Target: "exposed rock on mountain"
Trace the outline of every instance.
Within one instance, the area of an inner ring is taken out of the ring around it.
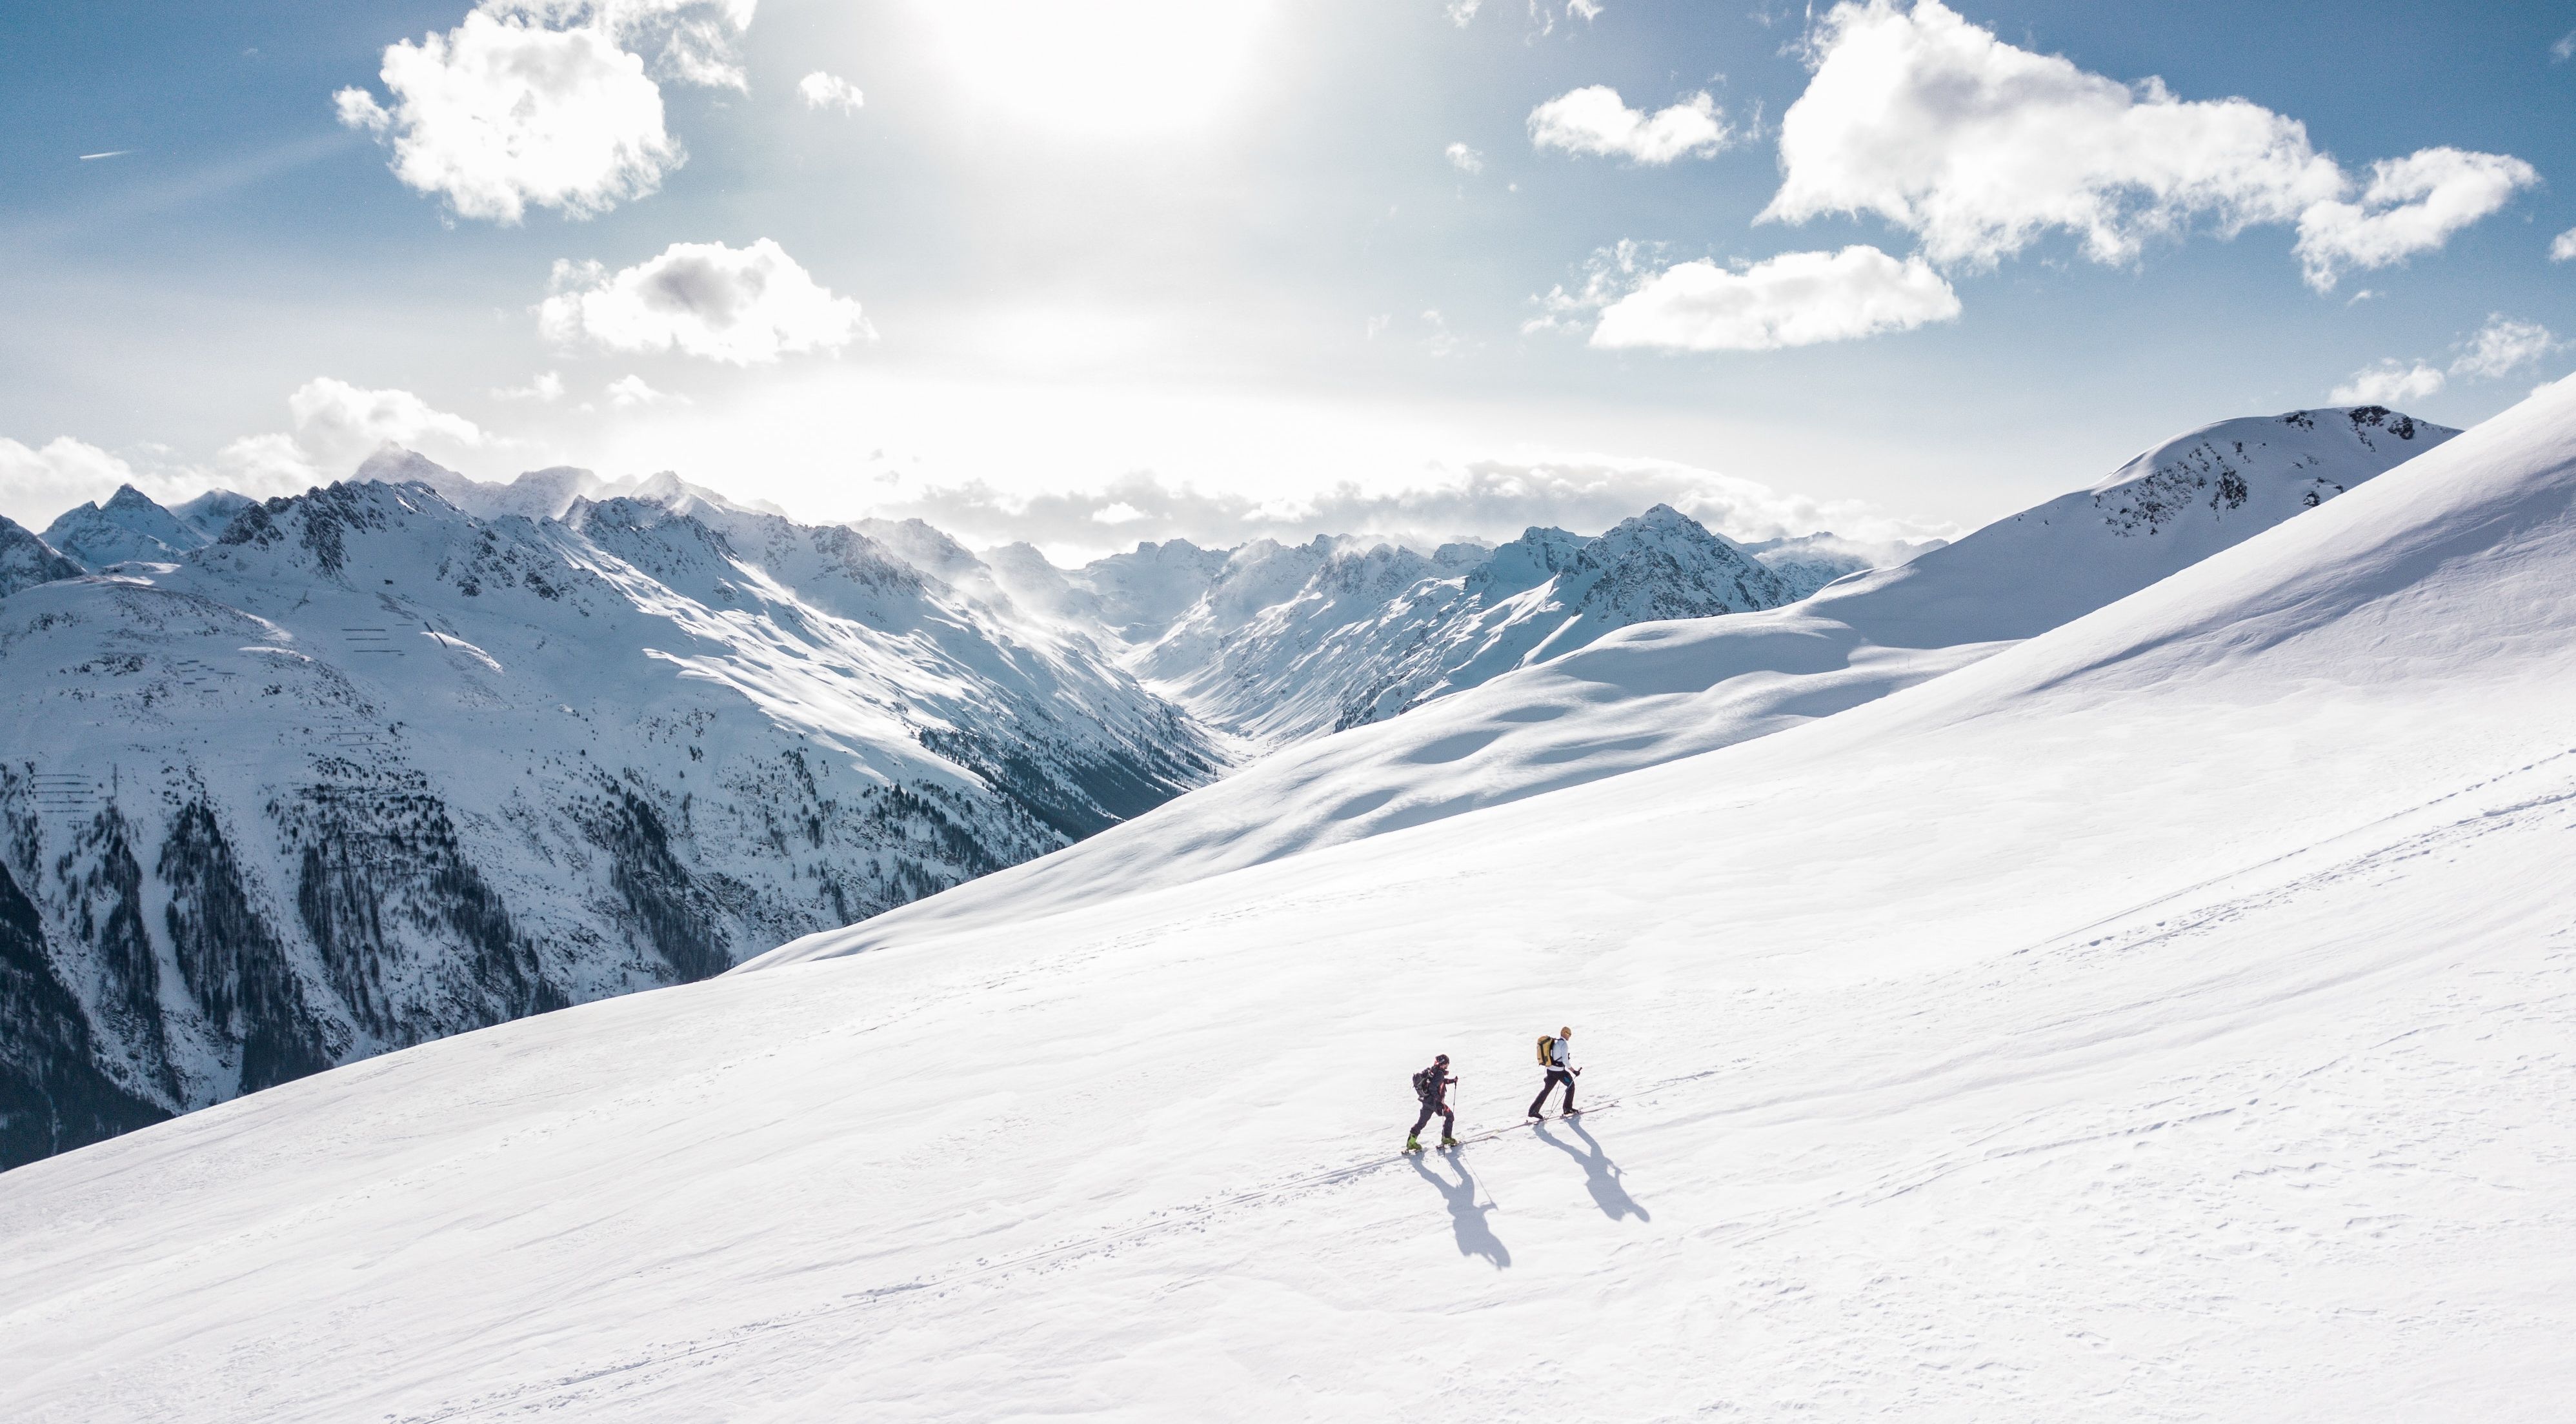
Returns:
[[[22,589],[55,580],[79,577],[85,570],[45,540],[5,517],[0,517],[0,598]]]
[[[159,539],[165,555],[120,577],[35,584],[0,600],[0,827],[0,1149],[10,1163],[352,1059],[554,1007],[715,973],[790,936],[854,920],[1070,843],[1212,777],[1222,764],[1206,732],[1080,636],[1007,621],[860,534],[700,499],[669,481],[652,497],[572,498],[559,518],[473,517],[421,483],[351,482],[243,508],[215,544],[174,551],[183,524],[130,490],[76,522]],[[538,510],[581,481],[544,471],[513,499]],[[14,562],[43,564],[43,544],[16,530]]]
[[[173,560],[211,541],[208,534],[190,526],[128,484],[120,487],[105,504],[86,503],[61,515],[43,532],[47,543],[96,569],[128,560]]]
[[[1539,528],[1495,550],[1451,544],[1438,559],[1384,544],[1336,551],[1325,541],[1291,549],[1263,542],[1238,550],[1219,581],[1175,626],[1143,651],[1134,664],[1211,720],[1261,740],[1284,741],[1384,719],[1519,666],[1577,649],[1612,629],[1647,620],[1705,617],[1777,606],[1795,597],[1789,585],[1741,549],[1665,505],[1592,539]]]

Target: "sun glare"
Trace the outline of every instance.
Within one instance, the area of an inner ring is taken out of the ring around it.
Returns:
[[[1139,136],[1187,129],[1215,118],[1243,83],[1258,29],[1271,13],[1271,0],[920,0],[922,11],[975,101],[1050,132],[1082,136]]]

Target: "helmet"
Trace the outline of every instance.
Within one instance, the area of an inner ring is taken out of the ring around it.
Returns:
[[[1448,1054],[1442,1053],[1435,1056],[1435,1062],[1439,1064],[1446,1064],[1450,1061]]]

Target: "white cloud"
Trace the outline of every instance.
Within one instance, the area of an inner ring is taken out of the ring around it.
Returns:
[[[536,375],[527,386],[520,387],[494,388],[491,393],[495,398],[505,400],[531,400],[541,403],[553,403],[562,397],[566,388],[558,372],[548,371]]]
[[[418,395],[399,389],[366,389],[328,376],[309,381],[287,397],[292,431],[245,437],[225,446],[216,459],[226,484],[248,494],[268,490],[299,490],[311,484],[343,476],[385,444],[398,444],[440,459],[484,447],[487,435],[467,418],[436,409]]]
[[[2501,379],[2534,364],[2565,346],[2546,326],[2493,313],[2476,333],[2453,346],[2457,354],[2446,372],[2422,360],[2384,359],[2359,371],[2333,391],[2331,399],[2340,404],[2396,404],[2423,399],[2441,392],[2452,378],[2479,380]]]
[[[2333,390],[2329,399],[2339,405],[2398,405],[2427,398],[2440,392],[2447,383],[2442,372],[2420,361],[2409,364],[2390,358],[2357,372],[2347,381]]]
[[[1481,173],[1485,166],[1483,155],[1463,142],[1453,142],[1446,147],[1445,154],[1449,162],[1459,170],[1472,175]]]
[[[1527,15],[1533,33],[1538,36],[1553,34],[1557,24],[1559,6],[1551,0],[1526,0]],[[1596,21],[1605,8],[1598,0],[1562,0],[1561,8],[1566,20],[1581,19],[1587,22]]]
[[[1444,9],[1445,16],[1455,25],[1462,28],[1471,22],[1481,7],[1482,0],[1449,0]]]
[[[347,474],[386,443],[402,444],[449,463],[500,443],[464,417],[439,410],[408,390],[369,390],[326,376],[305,383],[287,398],[290,431],[242,437],[221,448],[210,467],[187,463],[165,447],[144,446],[117,453],[65,436],[37,448],[0,436],[0,512],[38,529],[80,502],[105,500],[122,484],[131,484],[156,501],[173,504],[218,486],[256,497],[293,494]]]
[[[676,398],[652,387],[639,376],[632,373],[606,385],[605,393],[614,406],[625,408],[655,404]]]
[[[685,155],[666,129],[659,77],[700,85],[741,88],[746,81],[731,46],[752,15],[753,0],[483,0],[454,30],[396,43],[383,52],[380,76],[392,104],[359,87],[343,88],[333,96],[339,122],[390,140],[395,175],[414,190],[442,195],[457,215],[515,225],[530,204],[585,218],[654,192]]]
[[[1765,350],[1855,339],[1957,318],[1962,306],[1950,285],[1919,256],[1900,261],[1873,247],[1855,244],[1838,252],[1794,252],[1731,271],[1705,259],[1682,262],[1645,276],[1629,290],[1603,305],[1589,344],[1604,348],[1650,348],[1677,351]]]
[[[2353,179],[2311,145],[2303,124],[2243,99],[2180,101],[2156,78],[2130,86],[2001,41],[1935,0],[1837,5],[1811,36],[1815,75],[1781,122],[1782,185],[1761,218],[1797,222],[1830,214],[1875,214],[1921,237],[1926,255],[1943,266],[1989,267],[2053,230],[2076,234],[2087,257],[2106,264],[2133,260],[2150,238],[2179,235],[2202,221],[2226,235],[2256,224],[2299,224],[2299,252],[2311,283],[2323,291],[2342,268],[2379,266],[2439,245],[2537,177],[2519,158],[2435,148],[2377,165],[2355,202]]]
[[[397,389],[370,390],[327,376],[308,381],[287,398],[297,444],[327,461],[361,459],[386,443],[415,445],[439,440],[471,448],[483,444],[483,432],[467,418],[438,410],[413,393]]]
[[[1458,339],[1448,326],[1442,314],[1436,310],[1426,310],[1419,315],[1428,330],[1423,340],[1424,347],[1435,357],[1444,357],[1454,352],[1460,344]]]
[[[2500,313],[2492,313],[2483,327],[2468,341],[2450,367],[2450,375],[2490,379],[2501,378],[2542,359],[2564,345],[2542,324],[2508,318]]]
[[[2576,30],[2562,36],[2551,45],[2550,52],[2553,62],[2565,62],[2572,58],[2576,58]]]
[[[612,273],[596,262],[555,264],[552,293],[539,307],[539,328],[549,339],[566,344],[586,343],[606,350],[634,353],[671,351],[739,365],[772,362],[789,353],[832,352],[874,335],[856,300],[838,297],[819,284],[773,240],[763,238],[740,250],[720,244],[673,243],[660,256]]]
[[[135,469],[126,459],[89,443],[63,435],[37,448],[0,436],[0,513],[39,533],[56,517],[83,502],[103,502],[121,485],[131,483],[156,498],[179,492],[177,488],[156,488],[156,482]]]
[[[2576,228],[2572,228],[2557,235],[2552,241],[2549,254],[2552,261],[2565,261],[2576,260]]]
[[[2330,291],[2341,268],[2380,268],[2417,253],[2441,248],[2454,233],[2500,209],[2518,189],[2538,183],[2537,171],[2521,159],[2444,147],[2422,150],[2405,158],[2374,163],[2371,181],[2356,202],[2333,201],[2314,203],[2299,216],[2297,249],[2311,287]]]
[[[1732,133],[1711,96],[1704,91],[1651,115],[1627,106],[1613,87],[1596,85],[1573,90],[1539,105],[1528,115],[1528,128],[1535,148],[1556,148],[1570,153],[1624,157],[1639,164],[1664,165],[1683,157],[1712,155],[1725,149]]]
[[[860,89],[847,80],[822,71],[815,71],[805,76],[798,84],[798,91],[809,109],[838,109],[846,113],[856,113],[864,106],[864,97]]]

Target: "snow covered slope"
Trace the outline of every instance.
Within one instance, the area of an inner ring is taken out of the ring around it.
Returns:
[[[20,589],[59,579],[77,577],[86,572],[79,564],[61,553],[47,541],[5,517],[0,517],[0,598]]]
[[[1727,618],[1642,623],[1383,724],[1288,748],[1083,845],[964,888],[905,913],[965,923],[1084,903],[1198,879],[1693,755],[1833,714],[1967,665],[2124,596],[2309,509],[2458,433],[2371,406],[2232,420],[2181,435],[2140,454],[2091,489],[2070,493],[1896,566],[1842,581],[1799,604]],[[860,927],[858,935],[909,933],[891,924]]]
[[[889,948],[588,1005],[339,1070],[0,1176],[0,1413],[35,1419],[986,1418],[2553,1419],[2576,1384],[2575,907],[2562,870],[2576,824],[2576,383],[2557,388],[2321,508],[1970,668],[1775,737],[1213,880],[942,936],[928,919]],[[1454,1156],[1398,1157],[1411,1068],[1453,1053],[1470,1144]],[[1592,1116],[1519,1129],[1532,1035],[1572,1022]]]
[[[0,600],[0,920],[12,992],[0,998],[0,1165],[329,1066],[543,1009],[715,973],[786,938],[863,916],[1065,845],[1214,775],[1217,755],[1202,730],[1084,641],[1006,625],[850,529],[807,527],[667,488],[664,500],[571,498],[560,519],[472,518],[419,483],[357,482],[245,509],[218,542],[166,562],[117,564],[149,575],[41,583]],[[178,538],[178,522],[123,496],[72,521]]]

